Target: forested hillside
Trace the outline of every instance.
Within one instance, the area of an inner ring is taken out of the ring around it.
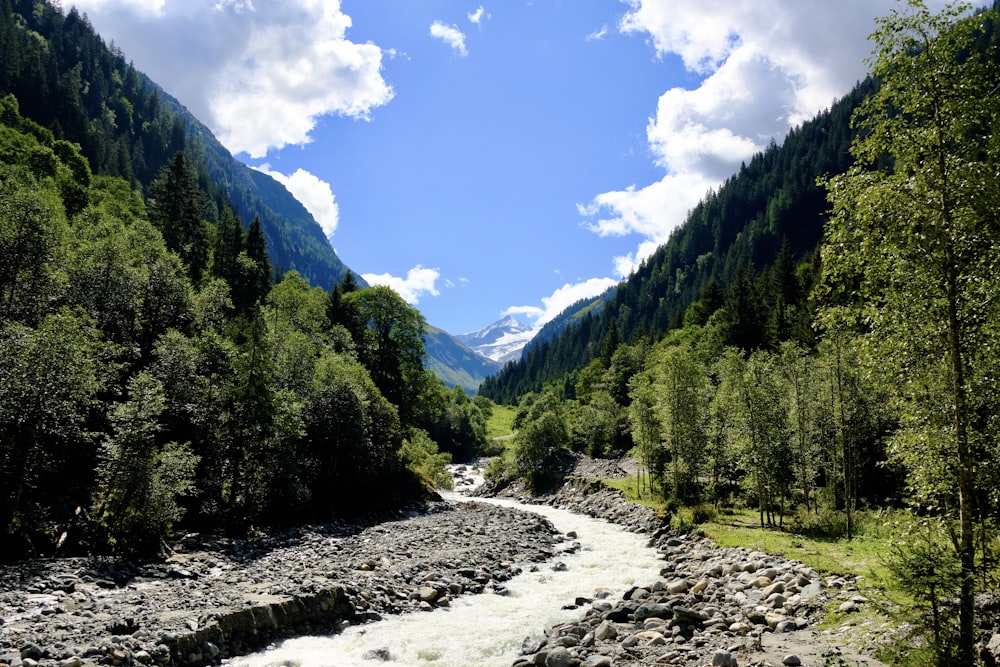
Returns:
[[[1000,385],[1000,291],[996,279],[1000,258],[1000,47],[996,12],[949,6],[937,15],[915,0],[881,18],[873,35],[872,80],[756,157],[692,211],[688,221],[602,306],[482,384],[482,394],[519,405],[509,456],[493,464],[489,475],[500,484],[518,478],[539,491],[558,479],[562,448],[599,456],[627,451],[640,463],[632,492],[659,498],[668,512],[691,505],[690,517],[708,517],[721,508],[752,508],[761,527],[850,541],[866,523],[892,535],[891,549],[880,555],[913,614],[914,633],[896,664],[976,665],[976,646],[993,636],[987,600],[995,599],[1000,526]]]
[[[829,206],[817,179],[826,174],[843,173],[851,163],[849,148],[853,134],[849,123],[853,109],[874,89],[871,81],[862,84],[820,116],[791,131],[780,146],[773,143],[693,208],[685,223],[625,281],[596,304],[588,302],[568,310],[551,332],[543,330],[524,356],[481,384],[480,394],[500,402],[516,402],[522,395],[576,372],[602,353],[608,340],[632,343],[643,337],[656,340],[686,324],[704,324],[712,315],[726,320],[726,341],[745,349],[772,347],[783,340],[811,341],[811,311],[807,300],[816,272],[815,257]]]
[[[75,11],[65,15],[51,4],[0,0],[0,68],[5,94],[0,96],[0,468],[6,481],[0,494],[0,559],[81,553],[151,555],[177,531],[208,530],[244,535],[263,526],[315,520],[396,507],[421,500],[435,484],[448,484],[442,465],[452,457],[469,458],[485,441],[486,405],[444,385],[424,368],[423,317],[389,288],[360,286],[349,271],[330,291],[312,284],[301,273],[276,267],[262,216],[241,220],[240,206],[264,206],[252,189],[218,185],[205,131],[162,102],[164,94],[106,48]],[[305,213],[289,196],[279,213],[288,220]],[[280,185],[248,170],[245,176],[261,191]],[[227,192],[249,193],[243,203],[230,201]]]
[[[246,226],[253,218],[259,218],[276,277],[294,268],[312,283],[328,289],[348,272],[310,214],[275,180],[236,161],[208,130],[173,98],[128,62],[126,54],[107,46],[74,7],[65,14],[52,3],[33,0],[1,0],[0,5],[0,95],[12,94],[18,99],[21,114],[50,130],[56,138],[76,143],[96,174],[120,177],[141,188],[147,188],[168,159],[182,150],[197,175],[199,187],[208,194],[204,215],[214,223],[224,207],[231,207]]]

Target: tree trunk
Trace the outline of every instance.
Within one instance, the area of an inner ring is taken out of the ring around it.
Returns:
[[[956,277],[953,271],[949,271],[946,278],[947,282],[949,329],[948,333],[954,407],[954,417],[958,470],[959,518],[959,557],[961,565],[961,575],[959,599],[959,664],[973,665],[975,637],[975,551],[973,514],[975,501],[972,474],[973,462],[969,448],[967,424],[967,400],[964,363],[962,356],[963,342],[958,313],[958,289]]]

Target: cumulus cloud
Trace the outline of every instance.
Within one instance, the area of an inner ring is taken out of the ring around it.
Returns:
[[[482,21],[487,18],[487,20],[492,17],[489,13],[485,13],[484,7],[481,4],[476,11],[466,14],[470,22],[477,25],[481,25]]]
[[[468,55],[465,42],[466,37],[457,26],[445,24],[439,21],[434,21],[430,28],[429,34],[433,37],[441,40],[453,48],[460,56],[464,57]]]
[[[411,305],[416,305],[421,297],[425,295],[437,296],[441,293],[436,287],[436,281],[441,276],[438,268],[426,268],[421,265],[417,265],[408,271],[406,277],[399,277],[388,274],[363,274],[362,277],[371,285],[382,285],[390,287]]]
[[[663,92],[647,125],[647,139],[657,165],[665,171],[660,182],[600,194],[578,208],[590,230],[602,235],[638,235],[642,240],[634,253],[614,259],[618,275],[625,275],[667,238],[711,187],[715,187],[774,139],[780,142],[789,129],[816,115],[866,75],[864,60],[871,51],[866,36],[874,29],[874,17],[885,14],[897,4],[895,0],[845,0],[835,3],[807,3],[791,0],[626,0],[629,8],[617,27],[624,34],[644,35],[659,58],[675,54],[700,81],[694,89],[674,88]],[[932,6],[943,6],[945,0],[930,0]]]
[[[300,168],[291,174],[287,175],[271,170],[269,165],[265,163],[254,168],[270,176],[286,187],[291,194],[300,202],[321,226],[327,238],[332,242],[339,220],[339,208],[329,183]]]
[[[573,284],[567,283],[557,289],[550,295],[541,299],[542,306],[527,305],[510,307],[503,311],[502,316],[511,315],[520,315],[532,321],[533,326],[540,327],[554,318],[570,306],[578,301],[596,296],[601,294],[619,282],[613,278],[592,278],[585,281]]]
[[[74,0],[74,5],[88,16],[100,34],[120,47],[138,67],[177,98],[213,130],[222,143],[234,153],[244,152],[262,158],[269,150],[308,142],[318,118],[331,113],[367,120],[373,109],[390,101],[394,93],[381,74],[383,52],[377,45],[352,43],[346,36],[352,19],[341,11],[338,0],[219,0],[213,4],[179,0]]]

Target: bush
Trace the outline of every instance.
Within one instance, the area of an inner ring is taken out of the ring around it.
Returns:
[[[715,520],[717,516],[715,508],[711,505],[703,503],[692,507],[692,522],[696,525],[707,523]]]
[[[431,439],[425,431],[415,428],[411,428],[399,451],[400,457],[408,468],[430,482],[437,488],[453,489],[453,480],[446,467],[451,461],[451,454],[446,452],[439,452],[437,444]]]

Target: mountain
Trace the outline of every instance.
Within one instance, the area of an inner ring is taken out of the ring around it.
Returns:
[[[19,0],[0,4],[0,96],[14,94],[21,114],[54,133],[56,138],[76,143],[95,174],[121,177],[146,192],[159,171],[180,150],[198,174],[198,187],[209,196],[205,216],[214,223],[224,208],[234,209],[246,228],[254,217],[259,217],[276,278],[294,268],[312,284],[329,289],[350,271],[335,254],[318,223],[282,184],[236,160],[207,127],[162,88],[130,64],[118,48],[107,46],[86,18],[73,7],[65,15],[57,4]],[[366,283],[355,275],[358,286]]]
[[[456,335],[456,339],[477,353],[501,365],[509,361],[520,358],[522,350],[533,338],[538,330],[522,322],[513,316],[507,316],[477,331]]]
[[[811,334],[808,297],[817,268],[817,252],[829,207],[824,191],[816,180],[827,174],[844,173],[852,162],[849,147],[854,134],[850,121],[854,109],[875,89],[875,81],[868,79],[813,119],[790,131],[780,146],[774,141],[692,209],[684,223],[625,280],[597,301],[578,303],[556,318],[560,324],[542,332],[521,357],[481,384],[479,394],[501,403],[516,402],[525,392],[538,391],[547,383],[560,382],[602,355],[618,342],[632,343],[641,338],[655,341],[688,324],[704,324],[712,317],[724,319],[725,343],[745,349],[774,346],[782,340],[795,339],[807,344]]]
[[[438,328],[429,325],[425,326],[424,344],[427,361],[425,365],[431,370],[448,386],[461,386],[468,394],[475,394],[483,379],[499,371],[502,364],[485,357],[465,345],[456,337]]]

